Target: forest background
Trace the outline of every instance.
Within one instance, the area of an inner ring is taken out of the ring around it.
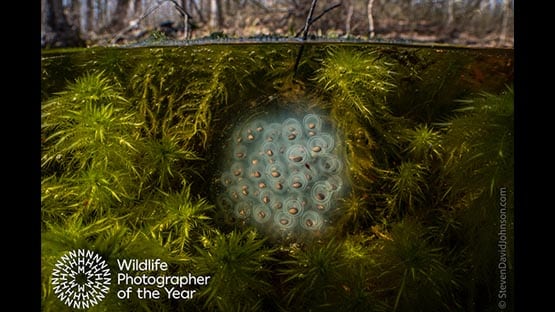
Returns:
[[[127,44],[152,39],[171,39],[226,38],[298,37],[305,24],[313,0],[41,0],[41,48],[50,48]],[[514,1],[510,0],[321,0],[316,3],[313,21],[310,30],[312,36],[337,39],[363,39],[445,43],[470,46],[493,47],[514,47]]]

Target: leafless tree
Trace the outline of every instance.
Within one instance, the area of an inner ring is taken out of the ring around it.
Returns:
[[[160,23],[168,21],[174,23],[176,39],[193,38],[207,36],[214,32],[221,32],[231,36],[248,36],[266,34],[293,36],[303,29],[312,0],[41,0],[43,4],[42,27],[43,43],[67,41],[66,45],[77,45],[76,38],[82,38],[93,44],[107,42],[105,38],[111,38],[120,33],[123,42],[143,39],[154,31],[160,31]],[[343,4],[333,12],[320,17],[310,27],[311,34],[330,36],[353,36],[363,38],[409,39],[460,43],[462,39],[480,44],[510,46],[513,38],[513,0],[436,0],[320,0],[315,14],[337,2]],[[62,45],[49,43],[48,47]],[[128,31],[133,26],[135,31]]]
[[[368,20],[368,34],[369,38],[373,38],[375,35],[374,25],[373,8],[374,0],[368,0],[367,10]]]
[[[64,12],[64,8],[62,4],[62,0],[46,0],[42,2],[42,15],[44,19],[42,35],[42,47],[55,47],[78,46],[82,46],[84,43],[80,37],[79,28],[71,24],[68,20]]]
[[[505,43],[507,40],[509,29],[509,20],[511,19],[512,7],[512,1],[508,0],[504,0],[503,3],[503,17],[501,30],[500,39],[499,39],[501,44]]]
[[[347,12],[347,16],[345,22],[345,36],[349,36],[351,33],[351,27],[352,19],[354,12],[354,5],[352,1],[353,0],[350,0],[346,2]]]
[[[94,11],[93,0],[86,0],[86,11],[85,15],[86,17],[85,28],[87,31],[92,33],[96,30],[95,27],[94,16],[95,18]]]
[[[108,25],[107,25],[105,30],[109,32],[115,32],[122,29],[127,26],[128,18],[128,11],[130,3],[130,0],[117,0],[115,10]]]
[[[455,14],[454,10],[455,6],[455,0],[448,0],[447,13],[448,18],[447,19],[447,23],[446,21],[447,26],[451,26],[454,22],[454,18]]]

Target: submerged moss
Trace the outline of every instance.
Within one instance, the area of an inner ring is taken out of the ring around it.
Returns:
[[[214,277],[194,300],[117,300],[113,292],[94,309],[115,311],[246,310],[328,311],[346,308],[356,311],[416,311],[483,310],[495,307],[498,216],[497,201],[500,188],[507,190],[508,218],[512,220],[514,120],[512,82],[512,50],[477,50],[443,47],[348,44],[323,45],[307,44],[296,75],[293,71],[298,44],[287,43],[262,45],[211,45],[102,49],[44,53],[42,65],[42,259],[42,309],[64,311],[65,305],[54,295],[50,279],[55,261],[66,251],[81,248],[96,251],[112,265],[119,258],[161,258],[171,264],[170,274],[206,274]],[[346,178],[352,188],[338,199],[337,209],[327,220],[327,232],[272,241],[246,224],[239,223],[216,203],[222,174],[220,164],[234,125],[254,116],[274,116],[283,111],[299,116],[311,111],[327,117],[336,131],[337,153],[345,160]],[[509,244],[513,241],[511,221],[507,224]]]

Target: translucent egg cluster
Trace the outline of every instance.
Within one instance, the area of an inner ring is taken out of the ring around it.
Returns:
[[[337,152],[333,129],[328,125],[324,125],[321,116],[314,114],[307,114],[302,118],[286,118],[280,122],[272,122],[262,119],[252,120],[234,130],[231,140],[227,165],[224,169],[220,179],[224,189],[218,199],[218,204],[239,219],[249,222],[263,230],[283,233],[298,231],[316,232],[322,229],[330,212],[334,209],[337,201],[344,190],[344,165]]]

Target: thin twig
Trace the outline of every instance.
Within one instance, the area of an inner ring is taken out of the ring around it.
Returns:
[[[303,31],[302,43],[299,49],[299,51],[296,58],[294,66],[294,75],[298,74],[297,73],[298,67],[300,63],[301,57],[304,50],[304,43],[306,40],[308,35],[308,31],[311,24],[312,17],[317,1],[318,0],[312,0],[311,6],[304,26]]]
[[[294,66],[294,73],[296,76],[304,48],[304,44],[307,39],[309,29],[311,25],[325,14],[330,11],[342,5],[338,3],[326,9],[319,15],[315,19],[312,18],[316,4],[317,4],[317,0],[312,0],[311,6],[305,23],[304,27],[302,31],[302,41]],[[298,32],[295,37],[299,37],[301,32]]]
[[[157,9],[161,6],[162,2],[159,2],[149,8],[135,23],[133,23],[127,27],[115,34],[110,41],[112,44],[116,42],[116,40],[120,38],[124,33],[135,27],[137,27],[140,22],[147,17]]]
[[[183,15],[187,15],[188,18],[192,18],[192,16],[187,12],[185,8],[180,5],[174,0],[165,0],[172,2],[176,8],[180,13],[183,17]]]
[[[311,6],[306,20],[305,23],[303,31],[303,41],[307,39],[309,27],[311,26],[312,22],[312,17],[314,10],[315,7],[317,3],[317,0],[312,0]]]
[[[326,9],[319,15],[310,21],[310,25],[309,26],[311,25],[319,19],[325,14],[330,11],[342,5],[342,3],[341,2],[331,6]],[[295,37],[299,37],[303,31],[305,29],[301,30],[295,35]]]
[[[184,17],[185,23],[190,23],[188,19],[192,19],[192,17],[185,9],[174,0],[158,0],[156,4],[150,7],[136,22],[117,33],[113,36],[111,42],[113,43],[125,33],[134,27],[138,26],[139,23],[155,11],[166,1],[173,3],[176,8],[179,12],[182,17]],[[187,31],[187,25],[185,25],[185,31]]]
[[[172,2],[177,10],[178,10],[183,19],[184,26],[183,27],[183,35],[185,39],[188,39],[188,31],[189,33],[188,27],[189,19],[192,19],[192,16],[188,13],[186,9],[173,0],[166,0]]]
[[[315,22],[319,19],[325,14],[330,11],[342,5],[341,1],[340,3],[335,4],[324,10],[321,14],[314,18],[311,22],[311,24]]]

